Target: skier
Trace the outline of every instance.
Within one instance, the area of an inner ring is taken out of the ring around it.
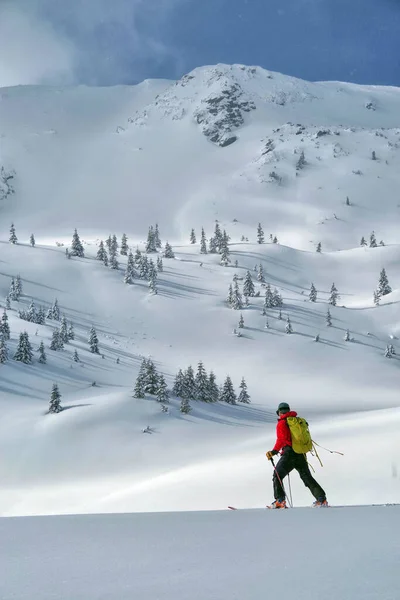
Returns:
[[[266,453],[268,460],[272,460],[274,456],[280,452],[282,456],[274,468],[273,481],[273,487],[275,500],[270,507],[275,509],[286,508],[286,497],[282,481],[293,469],[297,470],[305,486],[308,487],[315,498],[314,506],[328,506],[325,492],[313,477],[310,471],[305,455],[294,452],[292,445],[292,441],[289,426],[286,420],[289,417],[296,417],[297,413],[291,410],[288,404],[283,402],[279,404],[277,412],[278,418],[276,431],[277,435],[277,439],[274,448]]]

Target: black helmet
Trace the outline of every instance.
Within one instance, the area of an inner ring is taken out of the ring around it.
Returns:
[[[284,414],[288,412],[290,412],[290,406],[285,402],[281,402],[283,403],[280,403],[276,412],[276,413],[278,416],[280,412]]]

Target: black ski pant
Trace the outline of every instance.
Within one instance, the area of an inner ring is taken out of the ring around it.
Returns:
[[[305,486],[309,488],[316,500],[325,500],[326,496],[325,492],[313,477],[306,459],[305,455],[295,453],[291,446],[287,446],[282,450],[282,455],[274,470],[273,477],[274,496],[276,500],[281,500],[285,498],[285,492],[282,483],[285,477],[294,469],[296,469]]]

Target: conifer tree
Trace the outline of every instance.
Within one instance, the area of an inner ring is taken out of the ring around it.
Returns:
[[[377,244],[375,235],[374,231],[373,231],[370,236],[370,242],[369,246],[372,248],[378,247],[377,246]]]
[[[392,292],[392,288],[390,287],[388,279],[385,268],[382,268],[379,279],[377,291],[380,297],[381,297],[388,294]]]
[[[117,258],[117,254],[116,253],[112,253],[110,254],[109,267],[113,270],[118,270],[119,268],[119,262]]]
[[[331,287],[329,302],[332,306],[336,306],[338,301],[340,298],[338,291],[334,283],[333,283]]]
[[[145,384],[146,370],[146,366],[147,364],[146,359],[143,359],[135,384],[133,397],[138,398],[144,398],[145,396]]]
[[[35,239],[33,232],[30,236],[30,245],[33,247],[35,247],[36,242]]]
[[[272,296],[272,306],[277,308],[281,308],[283,305],[283,300],[281,295],[277,289],[275,288],[273,293]]]
[[[21,276],[18,274],[15,279],[15,298],[18,302],[20,297],[23,293],[23,287],[22,283]]]
[[[264,276],[264,272],[262,264],[261,263],[258,265],[257,280],[260,282],[264,282],[265,280]]]
[[[231,261],[230,257],[230,253],[228,244],[223,243],[221,249],[221,255],[220,264],[223,266],[227,267],[228,265]]]
[[[164,403],[164,404],[169,402],[169,395],[168,391],[167,384],[163,375],[158,376],[158,387],[156,393],[157,402]]]
[[[210,237],[209,244],[209,252],[212,254],[214,254],[218,252],[218,249],[215,237]]]
[[[313,283],[312,282],[310,290],[309,297],[310,302],[316,302],[317,298],[317,291]]]
[[[223,385],[219,399],[220,401],[225,402],[229,404],[235,405],[237,400],[233,385],[231,378],[227,376]]]
[[[174,384],[172,389],[172,393],[174,396],[182,398],[184,393],[184,375],[182,369],[179,369],[179,370],[175,378]]]
[[[249,404],[250,402],[250,397],[247,390],[247,385],[245,380],[243,376],[239,387],[240,388],[240,392],[238,397],[238,401],[241,403]]]
[[[205,233],[204,228],[202,228],[201,232],[200,251],[201,254],[207,254],[207,249]]]
[[[4,335],[0,335],[0,364],[4,364],[8,359],[8,350],[6,342]]]
[[[52,338],[50,345],[50,349],[55,351],[60,350],[64,348],[64,343],[60,335],[60,330],[57,328],[53,329]]]
[[[75,335],[73,323],[71,322],[70,322],[68,327],[67,336],[69,341],[75,339]]]
[[[350,200],[348,196],[346,198],[346,205],[349,206],[350,206]]]
[[[233,288],[231,283],[229,286],[229,288],[228,293],[226,301],[227,301],[228,306],[232,307],[233,303]]]
[[[15,284],[15,280],[16,279],[12,278],[10,283],[10,287],[8,297],[9,295],[10,300],[15,301],[17,300],[17,297]]]
[[[287,334],[292,334],[293,332],[293,328],[290,319],[289,315],[288,314],[287,318],[285,330]]]
[[[217,221],[216,223],[214,233],[214,237],[215,245],[217,249],[217,251],[220,251],[221,250],[222,238],[222,233],[219,225]]]
[[[76,228],[74,232],[71,245],[71,250],[70,252],[71,256],[76,256],[82,258],[84,258],[84,249],[79,236],[79,235]]]
[[[276,244],[278,244],[278,239],[276,235],[275,235],[273,239],[273,243]]]
[[[190,235],[190,243],[192,244],[196,244],[196,238],[195,231],[192,227]]]
[[[392,353],[389,345],[387,345],[385,351],[384,356],[387,358],[392,358]]]
[[[80,362],[79,354],[78,353],[77,349],[74,350],[73,358],[74,362]]]
[[[328,308],[326,315],[326,325],[330,327],[331,325],[332,327],[332,319],[330,309]]]
[[[192,409],[189,400],[189,398],[184,397],[181,399],[180,412],[184,414],[188,414],[190,413]]]
[[[195,378],[193,369],[190,364],[189,367],[185,370],[184,374],[183,383],[183,393],[184,397],[190,400],[194,400],[196,396],[196,389]]]
[[[317,333],[314,339],[315,342],[319,342],[320,340],[320,335],[318,334]]]
[[[217,402],[219,398],[219,391],[218,386],[216,382],[216,377],[213,371],[211,371],[208,378],[208,384],[207,388],[208,392],[208,397],[210,402]]]
[[[163,272],[163,262],[161,256],[158,256],[157,259],[157,271],[159,272]]]
[[[278,319],[281,320],[282,320],[283,316],[282,318],[282,312],[283,311],[279,310]]]
[[[10,294],[7,294],[5,300],[5,308],[8,310],[12,309],[11,308],[11,301]]]
[[[106,249],[105,249],[103,240],[101,240],[99,244],[99,247],[96,256],[97,260],[104,262],[105,258],[107,258],[107,254]]]
[[[347,341],[351,341],[351,339],[349,329],[347,329],[344,337],[344,341],[349,342]]]
[[[1,319],[0,330],[4,340],[9,340],[10,338],[10,329],[8,321],[8,316],[5,308],[4,310]]]
[[[28,333],[25,331],[20,333],[18,345],[16,351],[14,355],[14,360],[20,362],[27,364],[31,364],[33,359],[33,353],[31,343],[30,344]]]
[[[129,251],[128,256],[127,265],[124,277],[124,283],[128,284],[132,284],[135,275],[134,264],[134,259],[133,255],[131,251]]]
[[[175,255],[171,246],[168,242],[166,242],[164,250],[164,257],[174,259],[175,257]]]
[[[59,321],[60,319],[60,311],[58,303],[58,299],[56,298],[53,305],[51,309],[51,318],[54,320]]]
[[[375,305],[375,306],[379,306],[380,302],[380,296],[378,292],[379,291],[374,290],[373,295],[373,301]]]
[[[128,252],[127,235],[124,233],[123,232],[121,240],[120,253],[123,256],[127,256]]]
[[[207,374],[202,361],[199,361],[195,378],[195,399],[199,401],[208,402],[210,401],[208,393],[208,379]]]
[[[117,255],[119,247],[116,235],[114,233],[111,238],[110,252],[110,256],[113,255]]]
[[[68,328],[66,317],[63,315],[61,319],[60,330],[60,339],[61,339],[63,343],[69,343]]]
[[[322,251],[322,245],[320,241],[317,245],[316,250],[317,253],[321,253]]]
[[[160,249],[162,245],[160,237],[159,228],[157,223],[156,223],[154,231],[154,239],[155,245],[157,249]]]
[[[39,347],[39,357],[38,362],[42,364],[46,364],[47,363],[47,359],[45,351],[45,349],[43,341],[41,341]]]
[[[239,321],[238,327],[242,329],[243,327],[244,329],[244,321],[243,314],[241,313]]]
[[[108,267],[109,265],[109,260],[107,254],[107,253],[105,250],[103,257],[103,263],[105,267]]]
[[[156,369],[155,365],[151,359],[145,359],[144,375],[144,379],[143,384],[145,393],[152,395],[156,395],[158,387],[159,379]]]
[[[142,279],[148,279],[149,271],[149,261],[147,255],[143,255],[139,266],[139,277]]]
[[[243,294],[246,296],[250,297],[254,297],[255,293],[255,288],[250,271],[248,270],[245,277],[243,288]]]
[[[153,226],[150,226],[148,232],[147,240],[145,249],[146,253],[153,253],[157,252],[155,236],[155,234]]]
[[[153,263],[152,262],[153,266],[154,267],[149,270],[149,289],[152,294],[156,295],[158,294],[157,281],[157,272],[156,270]]]
[[[9,242],[14,245],[18,243],[18,237],[17,239],[14,223],[11,223],[10,231]]]
[[[363,235],[360,242],[360,246],[363,247],[367,246],[368,245]]]
[[[109,252],[111,249],[112,242],[112,238],[111,234],[110,234],[106,241],[106,245]]]
[[[231,305],[234,310],[242,310],[243,308],[243,302],[242,295],[240,292],[239,286],[237,280],[234,284],[233,288],[233,292],[232,303]]]
[[[94,326],[92,326],[89,333],[89,337],[88,342],[90,347],[90,351],[91,353],[100,354],[98,344],[98,337],[95,329]]]
[[[264,232],[262,227],[261,223],[259,223],[257,229],[257,243],[260,244],[264,244],[265,242]]]
[[[263,313],[265,316],[267,309],[273,308],[274,304],[274,298],[273,293],[272,293],[270,284],[269,283],[266,285],[265,292],[265,296],[263,308]]]
[[[55,382],[52,387],[51,395],[50,398],[49,413],[58,413],[62,411],[63,410],[61,406],[61,395],[58,386]]]

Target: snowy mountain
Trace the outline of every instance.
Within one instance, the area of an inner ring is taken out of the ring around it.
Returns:
[[[276,405],[284,400],[309,419],[316,441],[345,455],[321,452],[325,469],[316,471],[333,504],[400,502],[398,468],[400,407],[398,395],[400,319],[397,312],[400,295],[398,219],[400,171],[400,89],[337,83],[310,83],[254,67],[220,65],[197,69],[177,82],[146,81],[135,87],[93,88],[16,87],[0,89],[0,178],[1,238],[0,303],[4,308],[12,279],[21,276],[22,292],[7,310],[12,339],[7,340],[9,358],[0,368],[2,418],[0,422],[0,511],[2,515],[214,509],[237,503],[249,507],[263,506],[272,499],[270,466],[264,454],[273,444]],[[236,391],[244,376],[251,398],[250,406],[192,401],[190,415],[180,413],[180,400],[172,396],[167,413],[153,397],[132,398],[135,382],[143,357],[151,357],[171,390],[176,372],[202,360],[208,373],[213,370],[220,385],[230,375]],[[100,241],[126,233],[131,252],[144,251],[149,227],[158,224],[163,247],[147,256],[156,262],[168,240],[176,258],[164,258],[154,294],[136,262],[133,283],[123,283],[128,257],[119,253],[113,270],[96,259]],[[47,312],[56,300],[68,325],[72,323],[76,335],[57,351],[50,348],[61,322],[46,316],[44,324],[22,319],[34,306]],[[200,254],[201,227],[205,230],[208,248],[217,223],[229,236],[229,262],[223,267],[220,253]],[[249,270],[257,293],[242,310],[232,310],[225,301],[235,277],[240,293]],[[32,365],[13,360],[21,333],[26,330],[33,348]],[[53,382],[58,384],[64,410],[57,414],[46,415]],[[310,504],[310,494],[295,477],[292,483],[296,506]],[[84,256],[66,257],[75,227],[83,240]],[[379,295],[379,307],[373,301],[383,267],[392,291]],[[283,299],[282,309],[263,303],[269,284]],[[90,352],[88,337],[92,326],[99,337],[99,354]],[[335,307],[329,304],[333,282],[340,296]],[[14,223],[18,244],[9,244],[10,223]],[[257,244],[257,223],[265,231],[265,243]],[[308,301],[312,283],[317,291],[316,303]],[[41,341],[47,356],[46,364],[39,363]],[[288,316],[294,333],[285,333]],[[332,326],[327,326],[327,310],[331,312]],[[188,239],[194,227],[196,244]],[[237,328],[243,313],[244,329]]]

